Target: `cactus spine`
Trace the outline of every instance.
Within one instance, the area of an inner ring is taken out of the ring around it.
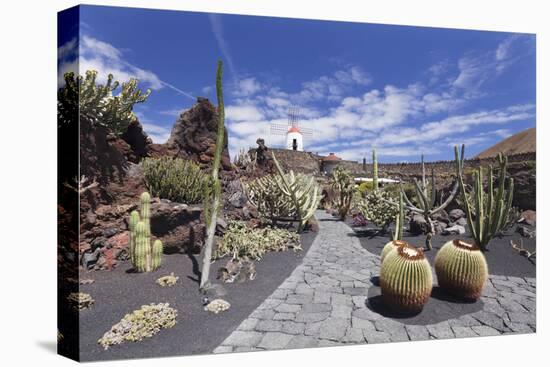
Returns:
[[[156,270],[160,267],[162,259],[163,247],[163,245],[161,241],[157,239],[153,244],[152,248],[151,267],[152,270]]]
[[[135,247],[135,233],[137,224],[140,220],[140,218],[139,213],[135,210],[131,212],[129,222],[129,256],[133,264],[134,261]]]
[[[221,156],[224,145],[225,128],[224,125],[225,116],[222,81],[223,73],[223,64],[221,60],[218,61],[216,79],[216,89],[218,104],[218,119],[217,134],[215,150],[212,166],[211,180],[212,186],[205,203],[205,217],[207,221],[207,237],[205,242],[203,260],[203,265],[201,273],[200,286],[201,291],[206,291],[209,285],[209,276],[210,266],[212,259],[212,251],[218,213],[220,208],[221,200],[221,185],[219,177],[219,169],[221,160]]]
[[[143,192],[140,197],[140,212],[134,211],[130,214],[129,227],[130,231],[129,238],[129,248],[130,256],[134,269],[138,272],[149,272],[155,270],[160,266],[162,259],[162,253],[163,247],[160,240],[156,240],[152,247],[151,244],[150,215],[150,204],[151,198],[148,192]]]
[[[472,237],[481,251],[485,251],[491,239],[505,227],[512,204],[513,199],[514,183],[513,178],[506,179],[507,164],[509,160],[500,152],[498,156],[499,172],[497,193],[495,198],[493,183],[493,169],[490,165],[487,183],[488,187],[486,195],[483,188],[483,171],[481,166],[474,172],[473,197],[473,208],[468,200],[468,196],[463,179],[463,160],[459,160],[459,156],[458,147],[455,146],[455,152],[456,170],[461,193],[462,200],[464,204],[468,226]],[[463,158],[464,155],[464,145],[462,145],[461,154]],[[507,188],[505,187],[508,181]]]
[[[438,252],[435,259],[435,270],[439,286],[449,293],[462,298],[472,299],[476,299],[480,297],[485,283],[488,276],[488,268],[485,257],[478,246],[474,244],[469,244],[456,239],[446,243]]]
[[[380,282],[383,300],[386,305],[396,311],[408,313],[415,313],[420,312],[428,300],[432,290],[432,274],[430,265],[424,255],[422,249],[418,249],[411,247],[401,245],[394,250],[389,252],[381,265]]]
[[[373,167],[373,190],[378,190],[378,165],[376,149],[373,149],[372,153]]]

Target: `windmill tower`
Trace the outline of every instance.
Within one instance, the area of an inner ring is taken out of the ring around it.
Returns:
[[[299,108],[295,106],[291,106],[288,111],[288,125],[280,124],[272,124],[270,128],[270,133],[273,135],[285,135],[286,139],[285,148],[289,150],[303,151],[303,136],[311,137],[313,135],[313,131],[307,128],[303,128],[299,126]]]

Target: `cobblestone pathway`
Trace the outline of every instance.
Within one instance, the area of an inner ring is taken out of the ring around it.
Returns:
[[[353,231],[345,224],[334,220],[327,214],[319,210],[316,214],[321,229],[302,263],[276,290],[215,349],[214,353],[339,345],[353,343],[378,343],[382,342],[497,335],[505,333],[527,333],[535,331],[535,278],[491,276],[483,295],[483,309],[457,318],[429,325],[408,325],[382,316],[366,307],[367,290],[372,286],[371,277],[379,274],[379,257],[370,253],[361,247],[357,238],[349,235]]]

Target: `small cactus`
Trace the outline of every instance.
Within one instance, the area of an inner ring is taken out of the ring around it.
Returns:
[[[485,283],[488,277],[488,268],[485,257],[477,245],[467,243],[456,239],[446,243],[438,252],[435,259],[435,270],[439,286],[449,293],[462,298],[471,299],[476,299],[480,297]]]
[[[383,262],[385,258],[391,251],[392,250],[398,248],[399,246],[403,246],[410,247],[410,246],[406,241],[400,240],[393,240],[386,243],[386,244],[383,248],[381,254],[381,263]]]
[[[161,241],[157,240],[151,246],[150,213],[150,204],[151,198],[148,192],[143,192],[140,197],[140,212],[134,211],[130,214],[129,227],[130,231],[129,240],[129,248],[130,256],[134,269],[139,272],[147,272],[155,270],[159,268],[161,264],[163,247]]]
[[[163,249],[163,245],[161,241],[157,239],[154,243],[152,249],[151,269],[153,270],[153,271],[158,269],[161,265]]]
[[[396,311],[406,313],[416,313],[420,312],[429,299],[432,289],[432,274],[430,265],[424,255],[422,249],[419,249],[402,245],[389,252],[381,266],[380,283],[382,294],[382,298],[385,304]]]

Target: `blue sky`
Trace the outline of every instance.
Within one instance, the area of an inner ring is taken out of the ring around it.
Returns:
[[[466,143],[468,156],[476,154],[507,136],[535,125],[535,35],[522,34],[354,23],[106,7],[84,6],[80,12],[80,38],[70,34],[59,38],[59,67],[61,72],[74,69],[77,51],[80,57],[80,74],[93,67],[104,77],[111,72],[120,82],[136,76],[143,88],[151,88],[153,92],[146,103],[137,106],[135,112],[154,142],[164,143],[179,113],[192,106],[197,96],[204,96],[216,103],[214,87],[216,63],[220,57],[224,62],[224,92],[231,153],[254,146],[257,137],[263,137],[269,146],[281,146],[285,137],[269,134],[270,124],[286,124],[288,107],[294,104],[300,108],[300,125],[313,130],[313,136],[304,138],[304,150],[322,154],[335,153],[345,159],[361,160],[364,155],[369,159],[371,148],[377,148],[381,162],[416,161],[423,152],[428,160],[452,159],[452,145]]]

